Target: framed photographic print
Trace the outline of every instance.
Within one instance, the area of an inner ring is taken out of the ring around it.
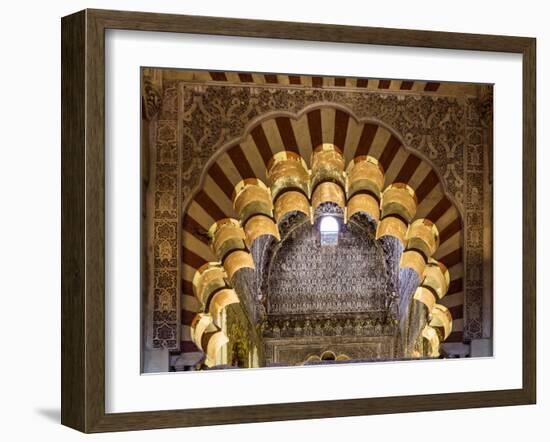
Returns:
[[[85,432],[94,432],[526,404],[536,402],[535,301],[535,39],[528,38],[96,10],[85,10],[62,19],[62,423]]]

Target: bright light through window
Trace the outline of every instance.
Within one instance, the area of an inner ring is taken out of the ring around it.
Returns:
[[[320,227],[321,245],[336,245],[338,242],[339,224],[335,217],[329,216],[323,216],[320,222]]]
[[[334,217],[330,216],[323,216],[320,222],[320,230],[322,234],[336,233],[336,235],[339,231],[339,227],[338,222]]]

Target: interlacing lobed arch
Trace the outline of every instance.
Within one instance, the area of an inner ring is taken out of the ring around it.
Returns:
[[[335,206],[343,216],[344,224],[355,217],[366,216],[376,227],[376,239],[395,238],[402,246],[400,266],[402,272],[414,272],[413,293],[399,293],[402,298],[412,299],[417,314],[413,317],[420,323],[413,328],[422,334],[425,350],[421,353],[436,358],[439,354],[440,343],[448,337],[452,330],[452,318],[448,309],[438,302],[446,295],[450,284],[449,272],[444,264],[433,257],[440,243],[440,235],[436,224],[426,217],[417,218],[418,201],[414,189],[406,183],[395,182],[385,185],[386,177],[381,162],[370,155],[358,155],[347,164],[340,149],[333,144],[323,143],[313,150],[310,170],[302,157],[294,151],[282,151],[275,154],[268,163],[266,174],[269,186],[258,178],[247,178],[238,182],[232,193],[232,205],[237,218],[222,217],[209,227],[208,242],[215,259],[200,266],[193,275],[193,293],[201,310],[194,316],[190,325],[191,340],[206,354],[205,365],[215,366],[217,353],[228,340],[221,328],[221,311],[230,304],[239,302],[239,296],[234,288],[236,275],[245,268],[254,269],[255,263],[251,249],[259,237],[270,236],[275,241],[281,240],[280,228],[290,216],[308,217],[313,224],[316,211],[326,204]],[[409,347],[404,353],[413,357],[421,354],[411,346],[418,339],[415,335],[409,339]]]
[[[451,279],[446,297],[440,301],[453,313],[452,333],[446,341],[462,341],[463,319],[463,301],[462,222],[460,214],[452,200],[447,196],[442,179],[425,157],[407,148],[399,135],[378,121],[358,120],[348,108],[334,104],[308,107],[296,115],[280,113],[263,117],[252,124],[242,138],[219,150],[215,157],[210,160],[202,175],[201,181],[193,195],[189,189],[183,189],[187,197],[184,202],[184,213],[182,225],[182,352],[197,350],[191,339],[191,328],[196,314],[203,307],[194,294],[193,282],[197,269],[217,260],[210,245],[209,230],[216,221],[226,218],[239,219],[233,204],[235,189],[238,184],[248,179],[257,179],[264,183],[269,183],[267,172],[274,154],[287,152],[301,156],[304,169],[309,170],[313,147],[326,143],[333,143],[342,150],[344,161],[348,165],[356,158],[368,156],[377,160],[384,172],[383,189],[394,183],[406,184],[413,191],[416,198],[416,218],[430,219],[439,233],[439,246],[432,256],[448,268]],[[361,200],[366,203],[367,197],[358,195],[351,203],[350,211]],[[275,210],[293,197],[291,193],[276,204]],[[301,200],[302,207],[306,208],[306,202]]]

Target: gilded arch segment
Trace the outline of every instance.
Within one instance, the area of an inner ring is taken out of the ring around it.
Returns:
[[[421,253],[414,249],[407,249],[402,252],[400,263],[400,268],[404,269],[409,268],[413,269],[414,271],[419,277],[423,275],[426,264],[426,260],[425,256]]]
[[[452,317],[449,310],[441,304],[435,304],[431,311],[431,318],[429,324],[431,327],[437,330],[441,330],[441,341],[442,341],[448,338],[452,331]]]
[[[234,193],[234,208],[238,212],[244,231],[246,245],[249,249],[252,244],[259,236],[266,235],[270,235],[279,240],[280,236],[277,226],[273,220],[273,205],[271,192],[267,186],[259,179],[244,179],[235,186]]]
[[[430,357],[435,358],[439,357],[440,355],[439,349],[441,341],[440,342],[439,336],[437,332],[432,326],[426,325],[423,329],[421,335],[423,339],[426,355]]]
[[[230,252],[234,250],[241,250],[246,248],[245,239],[246,241],[246,235],[240,224],[237,220],[230,218],[225,218],[215,222],[209,229],[209,234],[211,238],[211,247],[217,259],[221,260]]]
[[[398,238],[403,245],[406,246],[406,238],[409,224],[413,219],[416,213],[417,202],[414,190],[406,184],[402,183],[394,183],[386,187],[382,193],[381,202],[381,220],[378,225],[376,235],[377,239],[387,235]]]
[[[224,260],[223,265],[227,273],[229,280],[233,281],[235,274],[240,270],[244,268],[255,269],[255,265],[252,256],[249,251],[240,250],[236,250],[227,255]]]
[[[381,202],[382,213],[381,214],[382,218],[389,216],[395,216],[400,218],[407,223],[412,222],[416,213],[417,203],[415,192],[408,184],[402,183],[391,183],[383,192]]]
[[[252,215],[246,222],[244,226],[244,230],[246,238],[246,243],[249,249],[253,242],[259,237],[263,235],[270,235],[274,237],[278,240],[280,240],[280,236],[278,228],[271,217],[266,216],[262,214],[258,214],[256,215]]]
[[[443,264],[432,258],[430,258],[422,274],[422,279],[420,285],[416,290],[413,298],[426,306],[428,313],[431,312],[437,301],[443,298],[447,292],[450,283],[449,276],[449,272]]]
[[[414,300],[424,305],[427,313],[431,311],[436,303],[437,299],[436,294],[430,289],[424,286],[419,286],[416,290],[413,297]]]
[[[368,156],[357,156],[350,161],[347,167],[347,180],[346,191],[348,200],[358,193],[365,193],[370,194],[379,201],[384,184],[384,172],[382,167],[374,157]]]
[[[202,338],[205,332],[210,329],[210,330],[215,329],[212,316],[210,314],[202,312],[198,312],[194,317],[191,324],[191,337],[192,341],[196,344],[199,349],[204,351],[202,344]]]
[[[429,259],[436,251],[439,245],[439,234],[436,225],[427,219],[421,218],[413,221],[408,228],[405,240],[406,248],[401,257],[400,264],[400,268],[412,268],[420,278],[423,274]]]
[[[310,172],[305,161],[301,156],[294,152],[287,151],[283,151],[275,154],[269,162],[267,168],[267,175],[271,185],[270,188],[274,206],[274,216],[277,224],[290,213],[300,212],[311,218],[311,206],[309,200],[311,191],[310,186]]]
[[[396,238],[403,244],[405,244],[406,233],[408,228],[408,224],[399,217],[391,216],[391,215],[383,218],[378,224],[376,232],[376,239],[380,239],[384,236],[391,236]]]
[[[427,356],[434,357],[439,357],[439,346],[450,334],[452,330],[452,316],[447,308],[437,302],[445,296],[449,287],[449,272],[443,264],[432,258],[429,258],[422,275],[423,277],[420,285],[416,290],[413,296],[413,303],[417,302],[421,309],[420,324],[418,324],[422,329],[421,334],[426,352]]]
[[[217,357],[219,352],[223,345],[227,343],[229,340],[225,333],[217,327],[216,327],[215,331],[204,333],[201,339],[202,348],[206,356],[204,364],[208,367],[216,366],[217,362]]]
[[[218,290],[226,287],[226,273],[222,266],[218,263],[206,263],[196,271],[193,280],[193,288],[196,298],[200,301],[203,306],[206,306],[211,295]]]
[[[221,329],[220,314],[228,305],[234,304],[240,302],[237,294],[234,289],[227,285],[226,273],[218,263],[208,263],[196,272],[193,283],[195,294],[201,300],[202,306],[202,311],[196,314],[190,324],[190,330],[191,339],[205,355],[205,359],[204,363],[208,368],[216,365],[217,358],[219,351],[224,344],[229,340]]]
[[[326,181],[318,184],[313,192],[312,199],[312,207],[314,210],[322,204],[329,202],[337,205],[343,210],[346,205],[345,195],[343,190],[341,186],[337,184],[332,182]]]
[[[299,154],[289,151],[282,151],[275,154],[269,162],[267,168],[267,174],[270,184],[271,194],[274,202],[276,202],[279,196],[286,191],[292,190],[302,192],[308,199],[310,195],[310,177],[308,168],[304,160]]]
[[[450,282],[450,276],[448,271],[444,264],[432,258],[430,258],[424,272],[424,278],[421,285],[428,287],[437,295],[438,299],[442,299],[446,294],[448,290]]]
[[[221,312],[228,306],[232,304],[235,304],[240,302],[239,298],[236,292],[233,288],[226,287],[219,290],[215,292],[212,296],[208,307],[208,311],[211,315],[213,319],[214,325],[221,326],[219,320]]]
[[[315,148],[312,154],[311,163],[311,188],[314,189],[319,183],[327,181],[333,182],[338,184],[343,188],[345,188],[345,161],[340,148],[330,143],[323,143]]]
[[[368,215],[371,219],[378,223],[380,218],[380,212],[379,203],[377,199],[372,195],[367,193],[356,193],[348,200],[347,205],[347,211],[346,211],[348,219],[359,213],[364,213]]]
[[[212,247],[217,257],[221,262],[228,280],[232,282],[235,273],[242,268],[255,268],[252,257],[247,247],[247,243],[249,244],[259,235],[271,232],[278,238],[278,231],[272,220],[262,215],[251,217],[248,232],[248,237],[238,221],[233,219],[224,219],[215,223],[211,228],[212,243]],[[253,218],[262,217],[258,221],[254,221]]]
[[[288,190],[277,197],[274,204],[274,215],[277,222],[280,222],[288,214],[298,212],[302,213],[309,218],[311,218],[311,206],[307,197],[301,192],[293,190]]]
[[[347,219],[358,213],[365,213],[378,224],[380,217],[380,198],[384,182],[384,175],[383,168],[375,158],[370,156],[362,155],[352,159],[347,166],[346,173]]]
[[[413,221],[409,226],[406,237],[407,245],[407,249],[420,251],[427,259],[433,255],[439,246],[439,233],[435,224],[427,218],[421,218]]]
[[[308,355],[304,361],[301,365],[306,365],[312,362],[318,362],[330,360],[333,361],[343,361],[352,359],[346,354],[342,353],[337,355],[332,350],[327,350],[319,354],[314,354]]]
[[[271,194],[269,188],[260,179],[254,178],[248,178],[241,181],[235,186],[233,196],[233,202],[234,208],[243,224],[253,215],[262,214],[269,217],[273,217],[273,206]]]
[[[335,144],[325,143],[316,147],[312,154],[311,188],[312,190],[312,208],[315,209],[320,205],[324,203],[329,202],[337,204],[340,208],[344,209],[346,205],[345,188],[346,188],[345,161],[341,151]]]

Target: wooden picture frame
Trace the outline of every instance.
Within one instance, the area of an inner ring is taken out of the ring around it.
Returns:
[[[62,18],[62,366],[62,424],[84,432],[99,432],[331,417],[529,404],[536,402],[536,87],[536,40],[532,38],[302,23],[99,10],[85,10]],[[383,45],[412,47],[504,52],[522,54],[523,62],[523,338],[523,381],[521,389],[484,391],[259,405],[124,413],[105,413],[105,402],[105,125],[105,29],[151,31]]]

